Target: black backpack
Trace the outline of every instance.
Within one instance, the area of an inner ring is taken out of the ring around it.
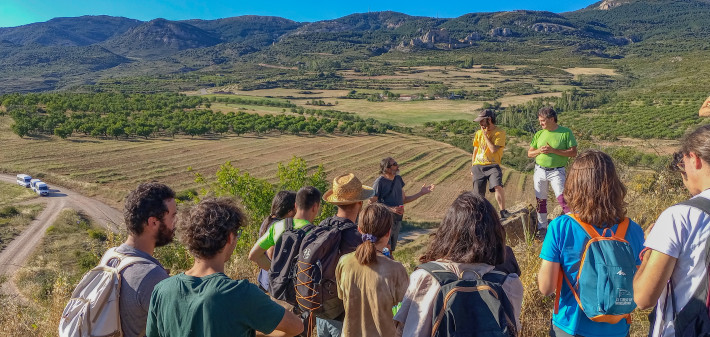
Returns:
[[[338,262],[341,256],[354,251],[358,244],[362,242],[361,236],[357,232],[357,225],[350,221],[340,221],[345,219],[335,217],[324,220],[303,238],[296,266],[297,270],[295,287],[297,303],[302,310],[310,312],[318,317],[328,319],[337,319],[345,312],[342,300],[338,298],[335,271]],[[354,243],[352,237],[357,238]]]
[[[467,280],[459,278],[455,273],[437,263],[430,262],[421,265],[417,268],[427,271],[442,285],[433,307],[433,318],[432,337],[457,336],[474,336],[507,337],[517,336],[517,329],[514,319],[514,310],[503,289],[502,285],[509,274],[495,269],[474,280]]]
[[[281,236],[275,245],[271,267],[269,271],[269,289],[271,296],[279,300],[284,301],[298,308],[298,304],[296,300],[295,284],[296,274],[296,262],[300,247],[304,237],[307,233],[315,228],[314,224],[309,224],[299,229],[294,229],[292,217],[285,220],[285,229]]]
[[[667,297],[665,302],[667,306],[669,298],[672,305],[674,317],[675,337],[710,337],[710,280],[709,275],[710,271],[710,267],[706,271],[702,281],[691,297],[688,303],[678,312],[674,299],[674,294],[672,280],[667,284]],[[710,200],[702,197],[698,197],[679,203],[681,205],[685,205],[697,208],[710,215]],[[654,325],[656,309],[648,317],[652,328]],[[706,245],[706,261],[710,261],[710,241]],[[650,337],[653,332],[653,328],[649,332]]]

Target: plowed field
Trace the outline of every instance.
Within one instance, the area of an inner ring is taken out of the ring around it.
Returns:
[[[469,169],[470,154],[453,146],[423,138],[401,134],[346,136],[313,136],[269,135],[261,137],[248,136],[240,137],[232,136],[214,139],[184,137],[143,140],[101,140],[77,137],[69,140],[62,140],[55,137],[44,139],[20,139],[9,131],[9,117],[0,117],[0,170],[9,173],[25,173],[42,176],[50,184],[60,184],[99,198],[119,208],[123,197],[140,182],[156,180],[166,183],[177,191],[199,187],[186,168],[191,167],[209,177],[226,161],[231,161],[233,165],[258,177],[276,182],[277,163],[289,161],[293,155],[302,157],[312,166],[323,164],[330,179],[342,173],[353,172],[366,184],[371,184],[377,176],[380,159],[388,155],[396,158],[401,165],[401,174],[407,184],[405,190],[407,194],[417,193],[424,183],[437,183],[435,192],[406,205],[406,218],[418,221],[435,221],[441,218],[446,208],[460,192],[471,188]],[[530,178],[521,183],[522,176],[514,171],[505,182],[508,204],[534,200]]]

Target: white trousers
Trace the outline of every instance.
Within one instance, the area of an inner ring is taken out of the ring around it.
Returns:
[[[566,175],[566,171],[564,167],[559,168],[549,171],[544,169],[538,165],[535,165],[534,176],[534,185],[536,198],[541,199],[547,199],[548,193],[548,182],[552,187],[553,191],[556,197],[557,197],[563,193]]]
[[[538,203],[538,228],[547,228],[547,207],[546,202],[548,195],[548,184],[551,186],[556,197],[558,197],[563,194],[566,175],[566,171],[564,167],[554,169],[550,170],[546,170],[539,165],[535,165],[534,176],[533,175],[535,194],[539,204],[541,200],[544,200],[544,210],[540,210],[540,206]]]

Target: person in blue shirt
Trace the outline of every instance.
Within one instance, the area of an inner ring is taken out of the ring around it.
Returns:
[[[572,212],[582,221],[592,225],[600,235],[609,236],[609,229],[615,233],[620,222],[626,218],[626,188],[618,177],[613,161],[607,154],[597,150],[588,150],[577,157],[570,170],[564,188],[565,198]],[[580,268],[580,262],[589,238],[583,227],[570,216],[564,215],[552,220],[544,240],[540,256],[543,260],[538,275],[539,290],[546,296],[555,293],[561,269],[565,276],[574,283]],[[550,336],[569,336],[602,337],[628,336],[630,325],[623,319],[617,323],[594,322],[587,317],[580,307],[568,285],[563,283],[560,290],[559,311],[552,316]],[[634,253],[636,265],[640,265],[639,254],[643,248],[644,238],[643,230],[637,223],[630,221],[625,237]]]

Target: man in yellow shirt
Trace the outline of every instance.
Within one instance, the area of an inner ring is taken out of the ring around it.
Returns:
[[[493,111],[489,109],[485,109],[479,113],[478,117],[473,120],[480,123],[481,129],[476,132],[473,139],[473,149],[471,173],[473,178],[473,192],[485,196],[486,183],[490,192],[495,192],[495,198],[498,204],[500,211],[500,215],[503,220],[511,215],[505,208],[505,202],[504,191],[502,181],[502,171],[500,165],[504,147],[505,147],[506,135],[505,131],[495,125],[495,115]]]

